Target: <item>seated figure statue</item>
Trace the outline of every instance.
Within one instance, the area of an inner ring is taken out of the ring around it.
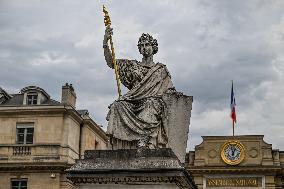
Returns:
[[[153,62],[153,55],[158,52],[158,42],[151,35],[143,33],[138,42],[138,48],[143,57],[141,62],[136,60],[120,59],[116,59],[119,77],[122,84],[130,90],[110,105],[107,117],[108,123],[107,133],[110,137],[111,143],[114,141],[119,141],[123,144],[134,144],[135,147],[158,148],[165,147],[168,141],[167,133],[164,126],[164,122],[167,108],[161,96],[169,91],[174,90],[170,75],[165,65]],[[108,66],[113,69],[112,55],[108,45],[108,41],[112,34],[112,28],[106,27],[103,44],[104,50],[104,55]]]

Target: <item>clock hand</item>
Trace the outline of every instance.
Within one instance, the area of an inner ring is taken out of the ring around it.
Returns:
[[[233,151],[231,152],[233,152],[232,155],[235,156],[235,152],[236,150],[235,146],[233,147],[232,148]]]
[[[234,156],[234,150],[233,146],[230,146],[231,156]]]

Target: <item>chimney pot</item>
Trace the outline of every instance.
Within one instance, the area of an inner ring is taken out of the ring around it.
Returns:
[[[71,83],[70,86],[67,82],[64,87],[63,85],[62,88],[62,96],[61,103],[65,105],[71,105],[74,109],[76,105],[76,94],[72,85]]]

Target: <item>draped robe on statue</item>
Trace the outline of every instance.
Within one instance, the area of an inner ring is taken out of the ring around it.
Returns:
[[[118,100],[111,104],[107,119],[109,121],[107,130],[107,134],[114,138],[124,141],[137,141],[145,139],[151,148],[163,147],[167,142],[167,136],[163,124],[166,114],[165,110],[166,110],[165,104],[162,99],[162,94],[172,87],[171,77],[165,65],[160,63],[152,64],[143,64],[135,60],[118,59],[117,63],[120,79],[123,85],[127,87],[130,90]]]

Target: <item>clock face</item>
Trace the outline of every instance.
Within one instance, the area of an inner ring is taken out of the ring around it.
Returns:
[[[240,142],[236,141],[229,141],[225,143],[222,148],[221,153],[222,160],[226,163],[230,165],[236,165],[240,163],[241,163],[244,158],[244,147]]]

